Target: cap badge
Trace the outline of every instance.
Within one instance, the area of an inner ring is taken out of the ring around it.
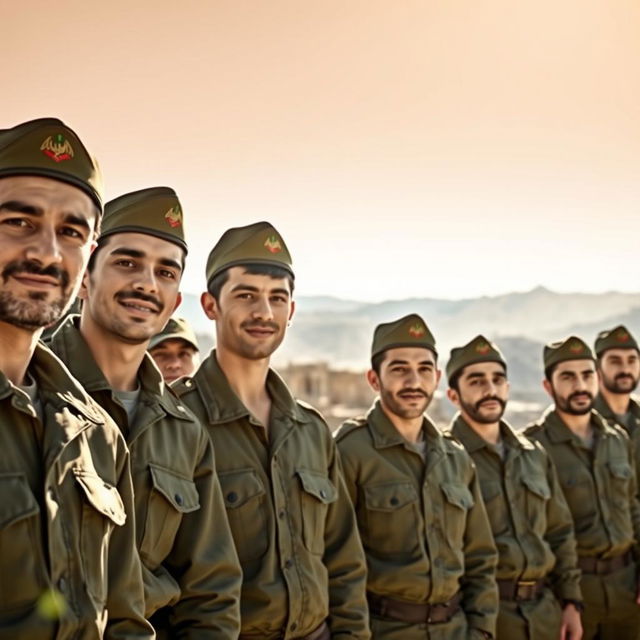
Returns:
[[[419,338],[425,335],[425,329],[420,323],[416,323],[410,327],[408,331],[411,336],[415,338]]]
[[[74,151],[69,141],[61,134],[55,134],[57,135],[47,137],[41,144],[40,149],[43,153],[57,163],[69,160],[74,157]]]
[[[170,226],[174,228],[180,226],[182,223],[182,211],[180,205],[175,205],[164,216]]]
[[[624,330],[620,330],[616,335],[616,337],[617,341],[622,342],[626,342],[630,339],[630,335],[625,331]]]
[[[478,344],[475,349],[477,353],[481,355],[485,355],[489,352],[491,347],[488,343],[484,342]]]
[[[278,253],[282,251],[282,246],[277,236],[271,234],[265,241],[263,246],[272,254]]]
[[[576,341],[573,341],[569,346],[569,350],[573,353],[577,354],[583,352],[584,348],[582,344]]]

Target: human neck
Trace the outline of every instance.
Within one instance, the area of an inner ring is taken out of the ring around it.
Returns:
[[[271,402],[266,386],[266,382],[269,369],[269,357],[256,360],[248,359],[230,351],[223,346],[217,346],[216,351],[217,362],[224,373],[230,386],[246,408],[259,419],[264,426],[268,425]]]
[[[600,392],[608,407],[612,410],[614,414],[621,415],[625,414],[628,411],[631,394],[620,394],[611,392],[602,386]]]
[[[138,372],[148,345],[148,341],[138,344],[131,344],[123,342],[112,333],[105,330],[94,322],[87,313],[83,313],[80,322],[80,332],[87,344],[97,364],[112,390],[117,391],[135,391],[138,387]]]
[[[584,439],[590,435],[592,430],[591,425],[591,412],[581,415],[570,414],[562,411],[556,408],[557,413],[565,425],[575,434]]]
[[[407,441],[415,444],[419,440],[424,419],[423,414],[415,418],[404,418],[393,413],[383,404],[381,402],[381,408],[387,417],[396,429],[403,437]]]
[[[43,329],[32,331],[20,328],[5,322],[0,322],[0,371],[15,385],[23,384],[27,369],[32,357],[39,338]]]
[[[495,445],[499,443],[501,438],[500,429],[500,422],[498,421],[494,423],[487,424],[478,422],[474,420],[467,414],[463,412],[462,415],[465,421],[471,428],[475,432],[484,440],[489,443]]]

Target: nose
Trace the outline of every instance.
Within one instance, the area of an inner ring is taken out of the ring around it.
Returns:
[[[273,310],[271,305],[267,296],[258,296],[252,311],[252,315],[255,319],[259,319],[264,321],[273,320]]]
[[[35,236],[33,241],[27,248],[25,254],[27,259],[39,263],[44,266],[54,264],[58,264],[62,262],[62,256],[55,228],[53,226],[43,225],[39,233]]]
[[[136,272],[133,286],[136,290],[154,294],[157,290],[157,281],[155,273],[152,268],[144,268]]]
[[[407,373],[405,380],[406,387],[411,388],[415,388],[420,386],[421,382],[420,377],[417,371],[411,368]]]

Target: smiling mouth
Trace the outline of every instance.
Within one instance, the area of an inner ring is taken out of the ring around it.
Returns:
[[[124,300],[120,300],[119,303],[124,307],[129,310],[148,315],[160,313],[158,309],[154,307],[136,302],[132,302]]]
[[[15,273],[10,276],[20,283],[31,288],[50,289],[57,288],[61,286],[60,280],[49,276],[42,276],[26,273]]]

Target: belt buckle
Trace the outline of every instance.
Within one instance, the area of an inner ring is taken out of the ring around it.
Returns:
[[[516,600],[525,599],[529,598],[524,598],[520,596],[520,588],[529,588],[533,589],[536,584],[536,580],[523,580],[516,582]],[[534,594],[529,593],[528,595],[529,597]]]

